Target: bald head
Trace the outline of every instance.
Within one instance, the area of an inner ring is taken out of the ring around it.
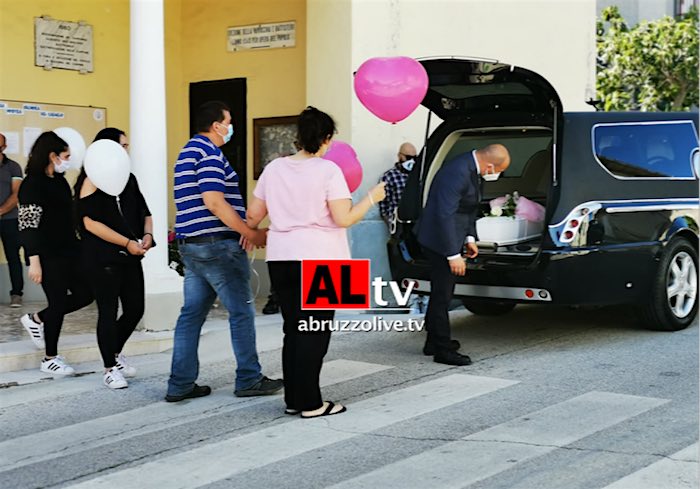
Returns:
[[[398,154],[398,158],[399,162],[403,162],[416,156],[417,152],[415,146],[410,143],[406,142],[400,146]]]
[[[482,175],[488,172],[493,172],[497,173],[505,171],[510,164],[510,155],[506,147],[500,144],[492,144],[477,150],[476,153],[481,172]],[[489,166],[494,169],[489,170]]]

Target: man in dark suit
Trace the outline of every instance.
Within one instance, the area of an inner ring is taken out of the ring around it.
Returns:
[[[510,156],[504,145],[492,144],[480,149],[462,154],[443,164],[434,177],[429,193],[427,202],[417,226],[416,235],[431,266],[431,295],[425,319],[427,337],[423,352],[427,355],[434,355],[434,362],[458,366],[472,364],[469,356],[458,353],[459,343],[451,338],[448,308],[453,296],[456,277],[466,275],[466,263],[461,254],[466,239],[468,258],[474,258],[478,255],[476,227],[481,199],[480,180],[495,181],[510,164]]]

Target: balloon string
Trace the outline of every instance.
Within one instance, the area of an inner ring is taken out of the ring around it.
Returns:
[[[257,251],[258,250],[254,248],[250,260],[250,268],[252,273],[256,278],[256,287],[255,292],[253,298],[253,302],[258,298],[261,288],[261,279],[259,274],[253,266]]]

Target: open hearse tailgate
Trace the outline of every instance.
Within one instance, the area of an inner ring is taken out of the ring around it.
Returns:
[[[492,60],[483,60],[460,58],[418,59],[426,70],[429,78],[429,88],[422,104],[444,120],[456,117],[475,116],[482,113],[498,111],[552,114],[555,107],[561,112],[561,102],[555,89],[545,78],[534,72],[522,68]]]

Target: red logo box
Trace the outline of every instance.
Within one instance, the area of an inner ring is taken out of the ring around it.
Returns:
[[[302,309],[370,309],[370,259],[356,259],[354,260],[302,260]]]

